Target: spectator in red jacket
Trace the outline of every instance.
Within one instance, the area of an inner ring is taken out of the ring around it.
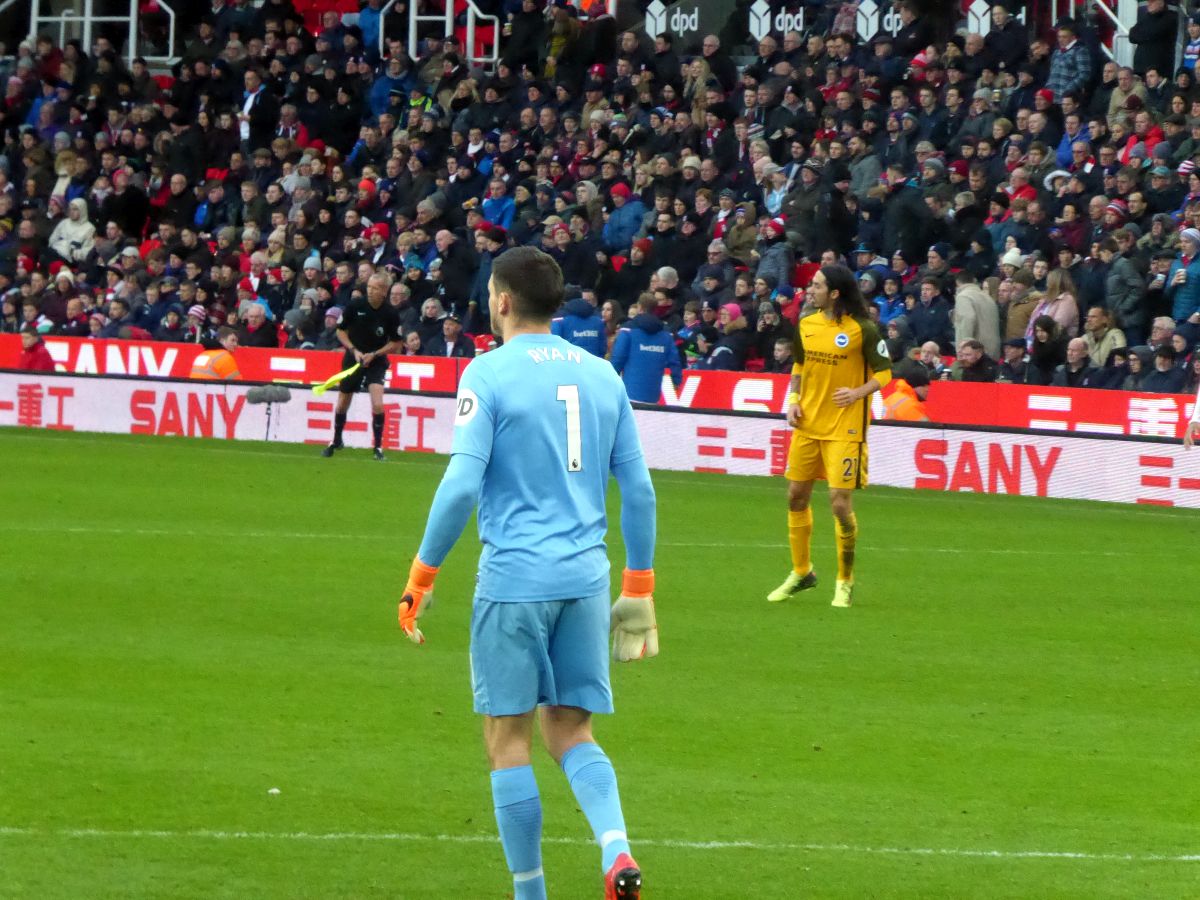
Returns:
[[[23,349],[19,359],[18,368],[24,371],[32,371],[51,372],[55,371],[54,363],[40,334],[33,328],[27,328],[21,332],[22,345]]]

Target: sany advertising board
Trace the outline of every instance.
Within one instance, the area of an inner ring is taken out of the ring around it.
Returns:
[[[930,418],[938,423],[1156,437],[1181,437],[1195,402],[1192,397],[1078,389],[1057,389],[1010,385],[934,382],[927,405]],[[154,378],[188,378],[199,357],[208,352],[198,345],[157,342],[109,341],[50,337],[45,341],[59,371],[64,373],[143,376]],[[678,387],[664,375],[662,404],[685,409],[782,413],[786,399],[788,379],[785,375],[714,371],[686,371]],[[342,368],[341,352],[241,348],[235,353],[242,379],[249,381],[311,384],[323,381]],[[434,393],[456,393],[461,372],[470,361],[443,358],[391,356],[388,388]],[[0,335],[0,369],[17,367],[21,343],[17,335]],[[875,395],[875,416],[882,416],[882,399]]]
[[[1179,444],[1078,434],[1020,434],[883,423],[870,429],[871,484],[946,491],[1069,498],[1200,508],[1200,450],[1186,452]],[[288,403],[248,404],[246,384],[126,378],[101,378],[4,372],[0,374],[0,425],[57,430],[276,441],[320,445],[331,439],[334,399],[314,396],[307,388],[292,387]],[[654,469],[765,476],[783,474],[790,432],[779,417],[684,412],[640,406],[635,415],[649,465]],[[454,397],[391,393],[386,396],[385,450],[401,452],[447,453],[451,446],[456,406]],[[368,397],[359,393],[351,406],[345,437],[351,447],[369,447],[370,413]]]

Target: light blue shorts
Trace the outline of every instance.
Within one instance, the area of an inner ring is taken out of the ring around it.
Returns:
[[[572,706],[594,713],[613,713],[609,671],[608,639],[610,627],[610,606],[607,593],[574,600],[530,602],[494,602],[476,598],[473,605],[470,646],[472,684],[475,712],[491,716],[521,715],[540,705]]]

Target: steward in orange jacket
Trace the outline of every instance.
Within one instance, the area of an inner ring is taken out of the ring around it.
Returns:
[[[909,380],[899,378],[894,381],[895,388],[884,401],[885,408],[884,419],[899,421],[929,421],[924,401],[927,396],[929,388],[928,376],[919,371],[908,372]]]

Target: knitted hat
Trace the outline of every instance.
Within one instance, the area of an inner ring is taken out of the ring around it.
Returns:
[[[720,311],[726,312],[729,316],[730,320],[733,321],[742,316],[741,307],[736,303],[727,303],[720,306]]]
[[[1113,212],[1117,217],[1123,221],[1127,218],[1129,214],[1128,205],[1123,201],[1119,199],[1114,199],[1107,204],[1106,208],[1106,212]]]
[[[611,188],[611,194],[615,197],[619,196],[627,200],[631,197],[631,189],[624,183],[619,182]]]
[[[319,254],[314,253],[307,258],[304,263],[302,268],[305,269],[316,268],[319,272],[322,268],[322,262]]]
[[[785,221],[780,217],[775,217],[766,223],[765,228],[776,237],[781,237],[785,232]]]
[[[1000,265],[1006,265],[1020,268],[1024,262],[1024,258],[1018,249],[1012,248],[1005,252],[1000,261]]]
[[[1200,246],[1200,230],[1193,228],[1188,228],[1181,231],[1180,236],[1181,240],[1187,240]]]
[[[190,307],[187,312],[187,316],[194,316],[201,321],[205,321],[207,314],[205,308],[199,304],[195,304]]]
[[[648,238],[643,238],[632,242],[632,249],[637,249],[644,255],[648,255],[652,248],[652,241]]]

